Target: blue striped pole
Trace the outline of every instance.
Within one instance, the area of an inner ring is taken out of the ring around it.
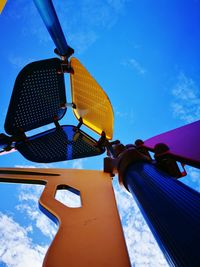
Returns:
[[[189,267],[200,267],[200,194],[187,186],[158,169],[154,164],[146,162],[138,161],[139,162],[131,163],[124,171],[122,177],[124,185],[135,198],[148,224],[167,260],[170,266]]]

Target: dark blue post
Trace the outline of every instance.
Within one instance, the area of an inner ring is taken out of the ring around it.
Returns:
[[[68,45],[64,35],[61,27],[55,10],[53,5],[52,0],[34,0],[34,2],[36,6],[51,37],[58,51],[58,55],[69,57],[72,53],[73,55],[74,50],[69,46]]]
[[[135,198],[150,228],[154,235],[170,266],[191,267],[200,267],[200,194],[182,183],[159,170],[156,166],[151,163],[143,162],[136,162],[130,164],[123,173],[123,182],[125,186],[132,194]]]

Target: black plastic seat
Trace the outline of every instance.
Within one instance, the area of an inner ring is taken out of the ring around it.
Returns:
[[[54,120],[60,120],[64,115],[66,111],[66,99],[64,79],[64,74],[59,71],[61,68],[61,60],[57,58],[53,58],[51,59],[43,60],[31,63],[25,66],[21,71],[17,77],[14,87],[5,123],[5,131],[11,135],[15,135],[21,132],[25,132],[50,123],[54,122]]]
[[[56,162],[74,159],[94,156],[102,154],[106,150],[103,148],[99,148],[96,141],[81,130],[76,128],[75,126],[68,125],[66,126],[61,126],[36,135],[29,138],[25,141],[21,141],[16,143],[16,147],[19,152],[27,159],[34,162],[43,163],[47,163]]]

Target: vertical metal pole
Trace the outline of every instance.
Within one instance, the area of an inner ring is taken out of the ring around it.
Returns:
[[[132,194],[135,198],[148,224],[156,239],[170,266],[191,267],[200,266],[200,195],[199,193],[161,171],[156,166],[151,163],[143,162],[136,162],[129,165],[123,173],[123,181],[124,185]]]

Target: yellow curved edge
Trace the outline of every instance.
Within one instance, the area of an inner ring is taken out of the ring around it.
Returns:
[[[0,14],[1,14],[4,8],[7,1],[8,0],[0,0]]]
[[[72,102],[76,105],[76,109],[73,109],[74,114],[78,120],[79,119],[82,118],[84,126],[85,125],[100,135],[101,135],[104,130],[107,139],[112,139],[113,135],[114,114],[111,103],[108,97],[102,88],[90,74],[81,63],[77,59],[73,57],[70,61],[71,66],[73,70],[73,73],[70,73],[70,77],[72,98]]]

